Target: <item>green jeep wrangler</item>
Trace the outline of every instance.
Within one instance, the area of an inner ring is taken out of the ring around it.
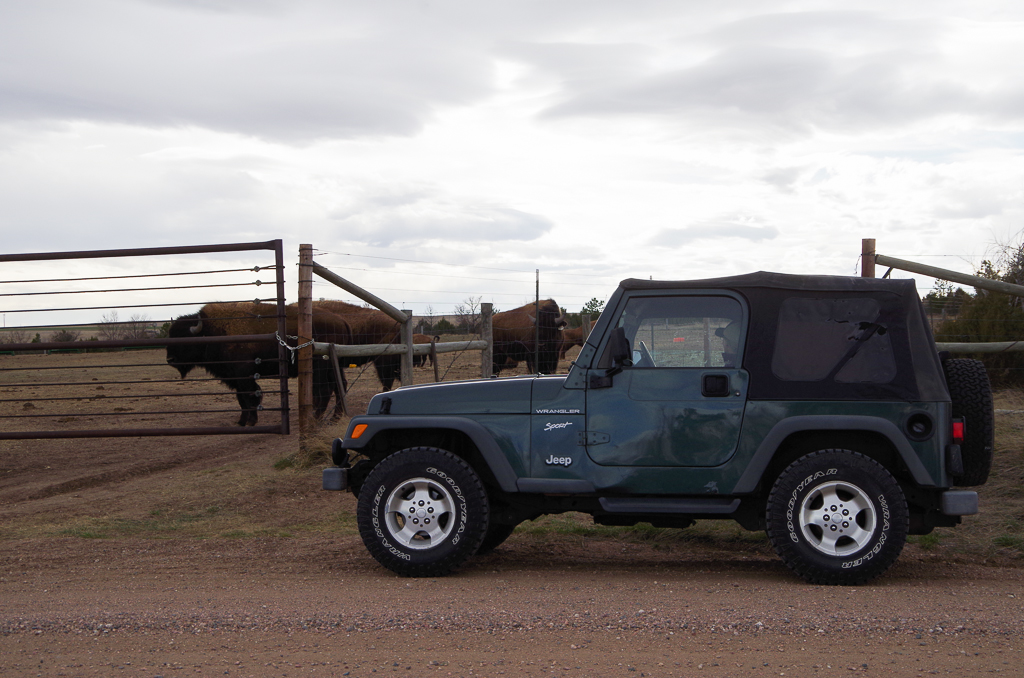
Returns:
[[[323,489],[352,491],[358,498],[357,523],[366,548],[382,565],[403,576],[438,576],[501,544],[521,521],[570,510],[590,514],[598,524],[687,528],[697,519],[733,519],[748,530],[765,530],[777,554],[800,578],[819,584],[858,584],[882,574],[898,559],[908,534],[924,534],[978,512],[977,492],[952,488],[984,484],[991,466],[994,424],[990,385],[982,363],[938,354],[914,281],[761,273],[696,281],[624,280],[616,290],[568,374],[428,384],[376,395],[333,446],[334,467],[323,470]]]

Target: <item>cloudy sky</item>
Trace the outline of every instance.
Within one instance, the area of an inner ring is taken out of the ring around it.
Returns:
[[[574,311],[592,297],[605,298],[621,278],[690,279],[765,270],[846,275],[856,274],[861,238],[875,237],[880,252],[971,273],[996,243],[1012,241],[1024,227],[1024,5],[1018,2],[955,1],[855,2],[701,2],[686,0],[351,1],[321,0],[0,0],[0,249],[9,253],[220,243],[284,238],[287,257],[294,261],[299,243],[313,243],[318,261],[401,307],[444,312],[471,295],[507,309],[531,299],[538,268],[542,292]],[[318,284],[317,295],[345,297]]]

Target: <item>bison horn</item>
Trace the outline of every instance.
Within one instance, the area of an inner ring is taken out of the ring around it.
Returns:
[[[202,330],[203,321],[200,319],[197,324],[190,327],[189,330],[192,335],[198,335]]]

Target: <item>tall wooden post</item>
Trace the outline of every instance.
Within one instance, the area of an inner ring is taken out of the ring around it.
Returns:
[[[539,292],[539,269],[536,269],[535,311],[534,328],[535,339],[534,348],[534,367],[535,373],[540,374],[539,363],[540,352],[539,335],[540,331]]]
[[[493,306],[492,302],[484,302],[480,304],[481,328],[481,339],[487,343],[487,347],[481,353],[481,378],[490,378],[493,374],[493,328],[492,324]]]
[[[407,348],[406,352],[402,354],[401,369],[401,380],[403,387],[414,384],[413,369],[414,365],[413,356],[414,345],[413,340],[413,310],[402,309],[402,313],[406,314],[407,320],[401,325],[401,339]]]
[[[298,295],[298,318],[297,345],[301,346],[312,340],[312,269],[313,257],[311,244],[301,244],[299,250]],[[313,349],[310,345],[298,350],[299,427],[301,439],[305,439],[312,429],[313,417],[313,386],[312,371]]]
[[[876,240],[872,238],[864,238],[862,242],[861,269],[861,277],[875,278],[875,266]]]

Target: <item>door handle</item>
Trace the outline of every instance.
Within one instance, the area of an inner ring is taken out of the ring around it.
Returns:
[[[730,382],[729,375],[725,374],[702,374],[701,391],[703,396],[708,397],[726,397],[730,395]]]

